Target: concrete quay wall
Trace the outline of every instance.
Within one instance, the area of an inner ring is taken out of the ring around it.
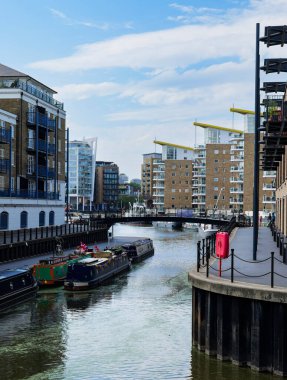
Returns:
[[[192,285],[192,336],[193,346],[209,355],[215,356],[220,360],[228,360],[239,366],[246,366],[258,371],[264,371],[281,376],[287,376],[287,291],[282,288],[271,288],[267,286],[243,283],[233,283],[213,277],[206,278],[203,274],[193,271],[188,274]]]

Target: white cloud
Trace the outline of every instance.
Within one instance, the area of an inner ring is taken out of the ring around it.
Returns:
[[[57,72],[71,72],[79,70],[87,70],[103,68],[127,67],[134,69],[147,68],[158,69],[176,67],[184,67],[207,60],[215,59],[224,59],[231,56],[236,56],[240,60],[250,59],[254,54],[255,28],[256,21],[264,24],[284,24],[286,20],[287,1],[279,0],[274,3],[267,0],[258,1],[252,0],[250,8],[242,10],[229,11],[228,20],[218,22],[217,14],[212,17],[213,23],[204,25],[188,25],[170,29],[144,33],[123,35],[109,40],[86,44],[78,46],[72,55],[61,58],[35,62],[30,64],[31,68],[42,69]]]
[[[115,94],[120,91],[120,87],[118,84],[110,82],[104,82],[96,84],[91,83],[71,84],[65,85],[61,87],[55,87],[56,91],[66,100],[71,99],[83,100],[95,95],[100,96],[106,96]]]
[[[52,14],[53,15],[61,19],[65,22],[66,25],[74,26],[75,25],[86,26],[84,27],[94,28],[102,30],[106,30],[109,29],[109,24],[105,23],[97,23],[85,21],[80,21],[69,17],[64,13],[56,9],[52,8],[49,9]]]
[[[170,15],[180,22],[187,22],[191,20],[192,24],[159,31],[125,35],[104,41],[78,46],[73,54],[57,59],[36,62],[32,63],[31,67],[61,74],[72,73],[79,81],[84,77],[85,83],[69,83],[56,89],[65,100],[82,100],[91,97],[108,97],[100,101],[107,102],[106,113],[99,118],[92,117],[90,123],[85,119],[85,135],[98,135],[99,159],[113,160],[119,164],[122,171],[129,169],[133,177],[138,176],[143,153],[154,151],[153,138],[185,145],[192,145],[194,141],[194,129],[191,124],[195,120],[230,127],[233,120],[228,108],[234,104],[238,108],[254,109],[254,69],[255,47],[255,23],[260,22],[262,35],[264,25],[282,25],[286,24],[287,1],[251,0],[248,7],[241,9],[235,8],[222,13],[214,9],[194,8],[186,9],[180,8],[180,3],[173,3],[172,10],[183,14]],[[77,115],[77,107],[68,111],[69,125],[74,138],[82,138],[81,115]],[[267,55],[272,57],[285,55],[281,47],[266,50],[262,43],[261,48],[262,59]],[[118,75],[116,68],[130,69],[128,79],[124,82]],[[103,77],[96,83],[92,83],[88,71],[97,70],[97,78]],[[234,126],[238,128],[242,127],[243,119],[238,117]],[[140,72],[143,76],[132,77],[133,70]],[[198,141],[202,136],[202,131],[198,130]],[[59,13],[58,17],[65,18],[64,14]],[[198,24],[199,20],[207,24]]]

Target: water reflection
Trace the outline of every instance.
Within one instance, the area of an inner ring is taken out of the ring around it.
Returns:
[[[0,354],[0,358],[1,378],[8,380],[20,380],[44,372],[47,367],[59,368],[63,364],[65,356],[66,339],[65,328],[65,316],[63,304],[55,295],[46,296],[39,296],[36,300],[29,301],[24,304],[9,310],[0,316],[0,337],[1,341]]]
[[[116,293],[120,293],[123,289],[128,283],[128,279],[127,274],[123,274],[119,278],[111,280],[100,287],[92,290],[81,292],[62,292],[65,299],[67,308],[69,311],[82,312],[91,307],[95,307],[95,304],[101,301],[108,301],[112,299]]]
[[[109,284],[87,292],[72,293],[57,289],[41,291],[37,298],[0,315],[0,378],[7,380],[123,380],[183,379],[204,380],[270,380],[272,376],[254,373],[247,369],[241,369],[229,363],[221,362],[207,356],[191,348],[191,288],[187,278],[188,271],[196,263],[196,244],[198,236],[194,232],[186,231],[181,232],[168,230],[118,225],[115,229],[116,234],[124,236],[151,237],[154,241],[155,255],[114,280]]]
[[[248,368],[244,368],[231,364],[231,362],[217,360],[216,358],[208,356],[194,348],[192,350],[191,366],[191,370],[192,374],[190,379],[197,380],[239,380],[272,380],[279,379],[279,377],[268,374],[260,373],[253,371]]]

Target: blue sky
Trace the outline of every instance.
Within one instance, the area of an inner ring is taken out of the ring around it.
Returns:
[[[1,2],[1,37],[2,63],[26,73],[59,92],[55,98],[64,102],[71,139],[80,139],[84,137],[98,137],[98,147],[97,160],[113,160],[131,178],[140,177],[140,166],[143,154],[155,151],[154,139],[185,145],[193,146],[195,134],[193,124],[194,120],[223,126],[240,128],[244,123],[238,114],[233,120],[228,108],[232,106],[254,109],[254,66],[255,24],[260,21],[262,33],[264,25],[286,25],[287,0],[227,0],[223,1],[193,0],[172,1],[162,0],[53,0],[11,0]],[[280,57],[284,56],[284,52],[275,48],[268,51],[262,47],[262,59],[266,54]],[[197,130],[197,144],[202,138],[202,132]]]

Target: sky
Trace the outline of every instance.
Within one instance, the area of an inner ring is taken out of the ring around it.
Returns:
[[[202,129],[193,127],[193,121],[243,129],[243,116],[230,114],[229,108],[233,106],[253,110],[254,105],[255,39],[256,22],[261,23],[261,36],[266,25],[286,25],[287,0],[177,0],[15,0],[1,1],[1,42],[2,58],[1,63],[27,74],[57,91],[55,98],[64,103],[71,140],[92,137],[98,137],[97,160],[113,161],[119,166],[120,172],[128,174],[129,178],[140,178],[142,155],[146,153],[161,152],[161,146],[153,144],[154,139],[191,147],[204,141]],[[276,47],[267,49],[262,43],[260,47],[261,63],[267,57],[284,57],[284,48]],[[277,74],[272,74],[267,80],[278,80]],[[279,80],[284,80],[282,73]]]

